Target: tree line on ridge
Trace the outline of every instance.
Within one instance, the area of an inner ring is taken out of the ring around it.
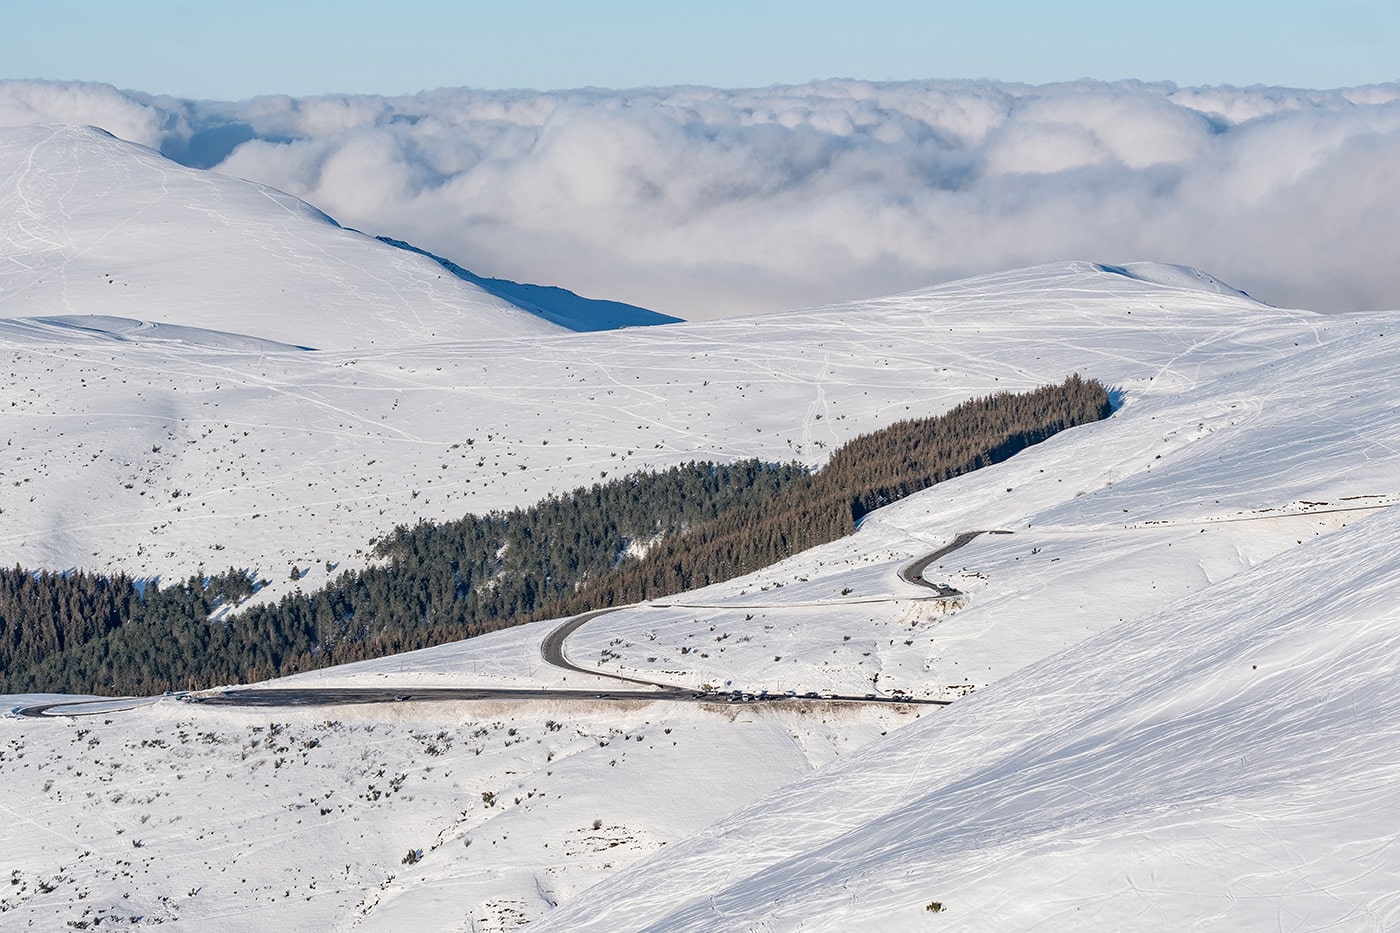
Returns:
[[[749,460],[726,464],[692,463],[577,489],[524,508],[398,527],[374,544],[377,564],[341,574],[317,591],[289,593],[279,601],[231,610],[258,587],[254,575],[234,569],[211,577],[194,576],[167,586],[141,585],[124,575],[34,573],[20,568],[0,571],[0,692],[50,692],[131,695],[253,681],[431,646],[535,620],[665,596],[746,574],[850,533],[869,511],[952,477],[996,463],[1067,428],[1105,418],[1111,410],[1105,386],[1074,375],[1061,384],[1015,394],[1005,392],[965,402],[939,416],[903,421],[857,438],[835,451],[822,470]]]

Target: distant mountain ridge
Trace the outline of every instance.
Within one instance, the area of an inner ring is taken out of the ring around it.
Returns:
[[[314,207],[275,189],[211,172],[179,166],[156,152],[92,127],[32,126],[0,130],[0,247],[7,260],[0,268],[0,317],[73,321],[83,318],[129,321],[117,328],[126,340],[156,337],[149,324],[187,328],[226,333],[301,348],[328,349],[406,346],[434,342],[541,336],[676,320],[632,306],[584,299],[566,291],[484,279],[406,244],[384,242],[342,226]]]

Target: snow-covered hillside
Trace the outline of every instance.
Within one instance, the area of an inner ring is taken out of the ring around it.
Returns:
[[[567,905],[540,925],[546,930],[846,930],[1394,929],[1400,918],[1394,882],[1400,867],[1395,847],[1397,668],[1400,664],[1400,567],[1395,556],[1400,516],[1394,511],[1296,547],[1227,582],[1086,641],[755,803]]]
[[[0,316],[7,318],[94,315],[236,332],[291,345],[330,349],[416,345],[437,340],[557,333],[558,327],[449,274],[434,261],[344,228],[300,200],[267,187],[177,165],[153,151],[89,127],[35,126],[0,130]]]
[[[559,287],[519,283],[508,280],[479,276],[449,260],[432,254],[399,240],[380,236],[380,242],[430,258],[453,275],[511,304],[572,331],[596,331],[674,323],[681,319],[617,301],[584,298]]]
[[[0,559],[37,567],[124,568],[139,575],[184,576],[198,568],[247,567],[280,583],[294,566],[341,564],[394,524],[528,503],[548,494],[642,468],[701,458],[759,457],[819,464],[835,445],[900,418],[937,413],[974,394],[1038,386],[1077,371],[1123,387],[1129,398],[1183,388],[1200,377],[1278,358],[1277,342],[1312,344],[1335,321],[1268,309],[1242,298],[1146,283],[1085,264],[1070,264],[955,284],[905,296],[742,320],[597,333],[321,353],[289,353],[144,339],[140,329],[115,342],[89,330],[12,324],[0,338],[9,407],[11,463],[0,467]]]
[[[568,640],[577,664],[686,686],[947,699],[952,706],[536,701],[238,710],[158,699],[75,719],[0,719],[9,891],[0,892],[0,927],[128,922],[199,931],[297,925],[312,929],[508,929],[526,920],[557,930],[1386,928],[1397,923],[1393,813],[1400,758],[1389,750],[1396,663],[1400,414],[1392,402],[1400,314],[1324,316],[1263,306],[1195,269],[1084,263],[1036,267],[885,298],[753,318],[586,334],[525,335],[313,352],[285,349],[286,334],[228,319],[212,330],[186,319],[150,327],[50,312],[1,325],[7,459],[0,468],[0,561],[181,577],[197,568],[251,567],[286,589],[290,565],[313,569],[295,585],[313,587],[395,523],[531,502],[552,491],[686,459],[754,456],[819,464],[842,441],[905,417],[938,413],[971,396],[1054,382],[1075,371],[1113,386],[1115,414],[869,515],[855,535],[736,581],[593,619]],[[600,690],[603,679],[549,667],[540,656],[549,621],[431,650],[287,678],[278,686],[558,686]],[[924,573],[961,593],[944,600],[898,579],[901,567],[968,530],[989,530]]]

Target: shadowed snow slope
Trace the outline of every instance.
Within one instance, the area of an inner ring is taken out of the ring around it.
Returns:
[[[1103,265],[1099,267],[1104,271],[1166,286],[1195,290],[1213,291],[1222,294],[1249,298],[1248,294],[1224,283],[1204,271],[1186,266],[1161,263],[1137,262],[1117,266]]]
[[[621,302],[585,298],[563,288],[519,283],[507,280],[479,276],[442,257],[436,256],[402,241],[381,236],[376,239],[391,246],[428,257],[458,278],[471,283],[519,308],[573,331],[600,331],[635,326],[648,326],[677,323],[680,319]]]
[[[0,315],[9,318],[67,315],[105,315],[246,334],[280,343],[324,349],[395,346],[456,339],[556,333],[559,328],[449,274],[428,258],[392,248],[339,225],[302,201],[271,188],[176,165],[155,152],[89,127],[38,126],[0,130]]]
[[[95,341],[116,341],[128,343],[178,343],[193,348],[285,353],[306,349],[256,337],[181,325],[144,321],[101,315],[64,315],[38,318],[0,319],[0,335],[17,343],[29,342],[38,345],[85,337]]]

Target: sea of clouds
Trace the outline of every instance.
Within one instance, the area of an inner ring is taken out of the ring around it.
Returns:
[[[1270,303],[1330,311],[1400,307],[1400,83],[1327,91],[1086,82],[1045,86],[939,81],[886,83],[836,80],[742,91],[691,87],[547,92],[444,89],[407,96],[263,97],[236,102],[182,100],[88,83],[0,81],[0,126],[47,122],[93,124],[185,163],[261,182],[300,196],[349,227],[406,240],[485,275],[566,287],[691,318],[723,316],[892,293],[965,276],[1061,259],[1150,260],[1196,265]]]

